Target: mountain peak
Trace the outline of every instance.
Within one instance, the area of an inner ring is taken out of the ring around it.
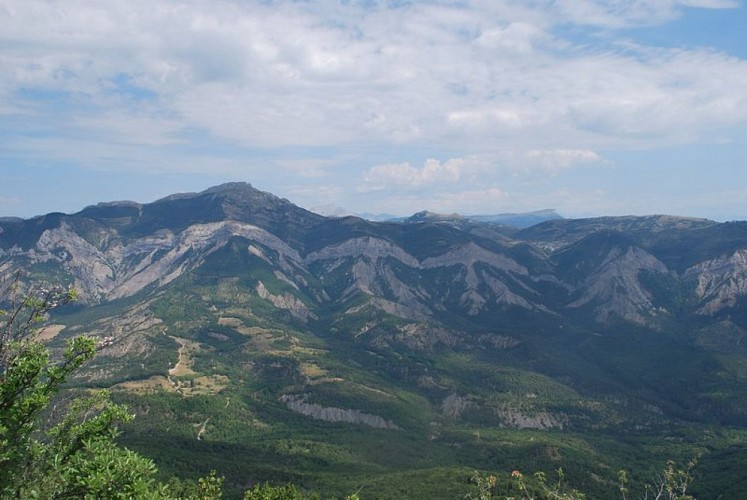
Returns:
[[[442,214],[424,210],[414,214],[403,221],[409,223],[427,222],[454,221],[464,220],[463,216],[457,213],[447,214]]]
[[[211,187],[202,192],[205,193],[224,193],[247,192],[256,192],[260,191],[253,187],[250,183],[246,182],[228,182],[222,184]]]
[[[210,187],[200,192],[187,192],[175,193],[156,200],[154,203],[168,202],[177,200],[194,198],[208,194],[255,193],[259,193],[262,192],[253,187],[250,183],[244,182],[229,182]]]
[[[89,205],[76,214],[77,215],[98,219],[107,219],[114,218],[137,215],[143,206],[135,201],[112,201],[110,202],[100,202],[94,205]]]

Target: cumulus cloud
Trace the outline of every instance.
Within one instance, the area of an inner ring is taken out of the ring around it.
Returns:
[[[471,193],[480,184],[502,186],[500,176],[560,175],[575,167],[605,163],[597,151],[646,149],[696,142],[740,140],[738,130],[747,125],[746,60],[714,49],[656,47],[641,41],[628,28],[666,23],[696,8],[714,9],[737,8],[740,3],[730,0],[543,0],[528,2],[489,0],[398,2],[379,1],[251,2],[236,0],[67,0],[63,2],[0,0],[0,146],[2,161],[59,162],[93,168],[204,172],[250,172],[252,177],[277,178],[280,170],[301,186],[301,179],[345,178],[348,192],[442,188]],[[371,159],[372,148],[392,153]],[[418,164],[410,158],[436,158]]]
[[[421,167],[414,167],[408,162],[396,164],[386,164],[374,166],[367,170],[363,176],[364,190],[377,190],[392,186],[400,186],[409,188],[425,186],[434,184],[453,183],[459,182],[465,170],[476,166],[476,159],[453,158],[443,162],[433,159],[427,159]]]
[[[586,165],[602,164],[605,160],[595,151],[583,149],[566,149],[538,150],[505,150],[493,152],[489,155],[453,158],[443,161],[428,159],[419,167],[407,162],[376,165],[366,170],[360,180],[359,191],[364,192],[387,190],[407,190],[438,186],[452,188],[462,186],[497,182],[507,175],[533,177],[539,176],[556,175],[565,170]]]

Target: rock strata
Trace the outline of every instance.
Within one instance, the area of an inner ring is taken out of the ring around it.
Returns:
[[[374,428],[396,430],[401,428],[391,421],[386,420],[380,416],[366,413],[353,409],[345,409],[334,407],[327,407],[314,403],[306,403],[306,395],[284,395],[279,399],[292,411],[319,420],[331,422],[343,422],[355,424],[363,424]]]

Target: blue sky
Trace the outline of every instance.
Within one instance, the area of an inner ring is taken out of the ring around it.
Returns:
[[[747,7],[738,0],[523,0],[403,1],[97,0],[0,0],[0,215],[28,217],[53,211],[74,212],[99,201],[126,200],[148,202],[175,192],[198,191],[226,181],[245,181],[323,214],[384,213],[403,215],[426,209],[443,213],[485,214],[554,208],[567,217],[663,213],[726,220],[747,220],[747,42]]]

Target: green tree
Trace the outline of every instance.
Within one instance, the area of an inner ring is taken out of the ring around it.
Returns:
[[[224,478],[217,476],[215,471],[211,471],[208,475],[198,479],[197,481],[177,478],[175,477],[170,478],[168,483],[169,493],[173,498],[195,500],[212,500],[222,498],[222,485]]]
[[[95,354],[96,342],[94,338],[80,337],[70,340],[61,355],[53,357],[46,345],[39,340],[36,325],[45,319],[51,310],[76,300],[75,290],[69,288],[37,286],[24,291],[18,274],[0,284],[0,341],[0,496],[28,498],[142,498],[166,496],[166,488],[154,480],[156,469],[153,462],[115,444],[116,425],[132,418],[125,407],[113,403],[105,391],[56,405],[55,412],[50,406],[54,398],[74,372]],[[56,421],[55,425],[49,424],[45,414]]]
[[[252,489],[245,491],[243,498],[245,500],[304,500],[304,498],[293,484],[274,486],[267,483],[263,484],[256,484]]]

